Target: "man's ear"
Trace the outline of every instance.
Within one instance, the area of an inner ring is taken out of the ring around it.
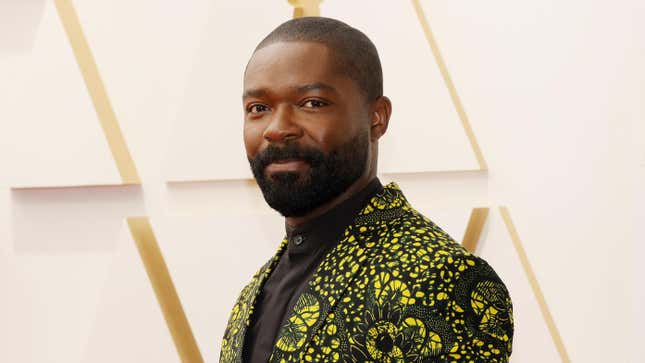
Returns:
[[[387,130],[392,110],[391,100],[385,96],[379,96],[372,104],[371,110],[371,114],[370,135],[371,141],[377,141]]]

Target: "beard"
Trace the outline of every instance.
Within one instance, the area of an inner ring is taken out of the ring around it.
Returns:
[[[369,135],[366,130],[327,154],[315,148],[307,147],[301,147],[295,142],[288,142],[282,147],[271,144],[263,151],[259,153],[253,158],[249,158],[251,169],[268,205],[285,217],[298,216],[304,215],[342,193],[362,175],[365,170],[367,159]],[[287,159],[295,159],[305,161],[310,167],[304,173],[292,172],[273,172],[270,177],[266,175],[265,169],[270,163]]]

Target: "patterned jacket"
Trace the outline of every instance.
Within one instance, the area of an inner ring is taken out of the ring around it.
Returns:
[[[506,287],[490,266],[483,260],[469,253],[435,224],[411,207],[396,184],[391,182],[361,210],[352,224],[347,227],[339,242],[326,256],[292,309],[287,315],[278,334],[270,362],[507,362],[511,353],[513,332],[512,304]],[[249,324],[256,296],[285,249],[287,242],[284,238],[275,256],[262,267],[242,291],[233,309],[222,341],[221,362],[241,362],[245,331]]]

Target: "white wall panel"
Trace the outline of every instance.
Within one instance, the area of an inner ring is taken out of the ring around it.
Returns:
[[[120,183],[120,179],[101,129],[98,120],[70,46],[52,1],[47,1],[41,23],[30,23],[37,27],[35,39],[31,51],[14,54],[0,53],[0,146],[0,165],[3,165],[2,179],[13,186],[47,186],[113,184]],[[0,22],[12,22],[12,13],[0,13]]]
[[[124,222],[118,238],[117,248],[112,258],[107,277],[101,285],[100,298],[96,314],[93,319],[90,331],[85,338],[83,355],[80,361],[85,363],[140,362],[178,363],[180,360],[158,303],[134,242]]]
[[[11,216],[13,249],[17,253],[55,254],[114,251],[117,233],[120,229],[124,217],[131,215],[140,215],[145,214],[141,189],[135,186],[124,187],[115,186],[111,187],[87,188],[37,189],[13,190],[11,197]]]
[[[0,352],[0,358],[4,362],[82,362],[83,352],[94,321],[98,315],[97,307],[103,299],[100,292],[106,277],[110,259],[109,254],[89,254],[41,255],[20,255],[13,258],[10,290],[12,294],[4,295],[8,301],[9,313],[5,324],[14,328],[3,343],[8,346]]]
[[[104,1],[74,0],[78,15],[130,151],[144,183],[148,180],[158,180],[160,172],[160,166],[167,147],[170,124],[184,100],[184,93],[195,58],[212,4],[212,0],[193,0],[180,6],[174,1],[139,0],[135,1],[123,0]]]
[[[243,108],[241,104],[243,71],[257,43],[277,25],[291,18],[293,9],[286,1],[269,2],[264,0],[238,1],[215,0],[211,10],[206,29],[196,56],[189,82],[186,89],[184,101],[172,125],[168,152],[164,167],[166,177],[170,180],[196,180],[252,178],[243,144],[242,134],[243,116]]]

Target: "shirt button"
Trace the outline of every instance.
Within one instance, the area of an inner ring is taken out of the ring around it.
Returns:
[[[298,235],[294,237],[293,242],[298,246],[302,244],[304,240],[303,236],[302,235]]]

